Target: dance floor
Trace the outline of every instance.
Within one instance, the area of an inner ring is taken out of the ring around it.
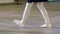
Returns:
[[[48,2],[47,5],[45,2],[45,8],[46,6],[49,16],[50,20],[52,24],[52,27],[50,28],[44,28],[38,27],[43,24],[44,24],[44,20],[42,16],[40,11],[36,8],[36,4],[35,3],[33,8],[32,6],[32,11],[31,11],[29,16],[28,17],[30,18],[28,18],[24,27],[21,27],[17,25],[12,21],[15,19],[20,19],[21,20],[23,12],[23,11],[25,4],[19,5],[14,5],[10,4],[6,5],[0,5],[0,34],[60,34],[60,8],[59,10],[60,7],[59,2],[57,3],[51,3],[51,4],[50,6]],[[56,5],[53,5],[54,4]],[[52,5],[52,6],[51,7],[51,5]]]

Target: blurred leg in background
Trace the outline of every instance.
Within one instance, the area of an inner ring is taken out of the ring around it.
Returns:
[[[45,21],[45,24],[41,25],[40,27],[51,27],[51,23],[46,9],[44,6],[44,2],[38,2],[37,5],[38,8],[42,14],[43,17]]]

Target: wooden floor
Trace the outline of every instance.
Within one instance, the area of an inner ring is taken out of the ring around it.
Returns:
[[[21,19],[25,5],[25,4],[22,4],[22,5],[13,5],[13,4],[8,4],[8,5],[0,5],[0,34],[60,34],[60,10],[58,10],[60,5],[58,4],[53,5],[51,2],[52,5],[53,7],[51,7],[48,3],[45,6],[46,7],[49,15],[49,18],[50,18],[52,25],[52,27],[51,28],[41,28],[41,27],[39,27],[40,25],[44,24],[44,19],[42,18],[42,16],[39,10],[37,9],[37,7],[35,6],[36,4],[34,4],[34,7],[32,7],[32,11],[30,12],[29,18],[27,19],[25,27],[20,27],[13,22],[14,19]],[[48,5],[49,5],[49,6]],[[50,6],[50,7],[49,6]]]

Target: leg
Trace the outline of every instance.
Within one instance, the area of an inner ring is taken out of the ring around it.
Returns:
[[[14,20],[14,22],[18,25],[22,27],[23,25],[24,27],[24,24],[26,21],[28,17],[33,4],[34,3],[26,3],[26,8],[25,6],[24,12],[22,18],[22,20]]]
[[[44,2],[38,2],[37,5],[38,9],[40,10],[45,21],[45,24],[40,26],[41,27],[51,27],[51,25],[49,17],[47,11],[44,6]]]

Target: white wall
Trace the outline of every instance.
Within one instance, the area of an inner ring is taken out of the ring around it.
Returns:
[[[0,0],[0,3],[9,3],[14,2],[14,0]]]

